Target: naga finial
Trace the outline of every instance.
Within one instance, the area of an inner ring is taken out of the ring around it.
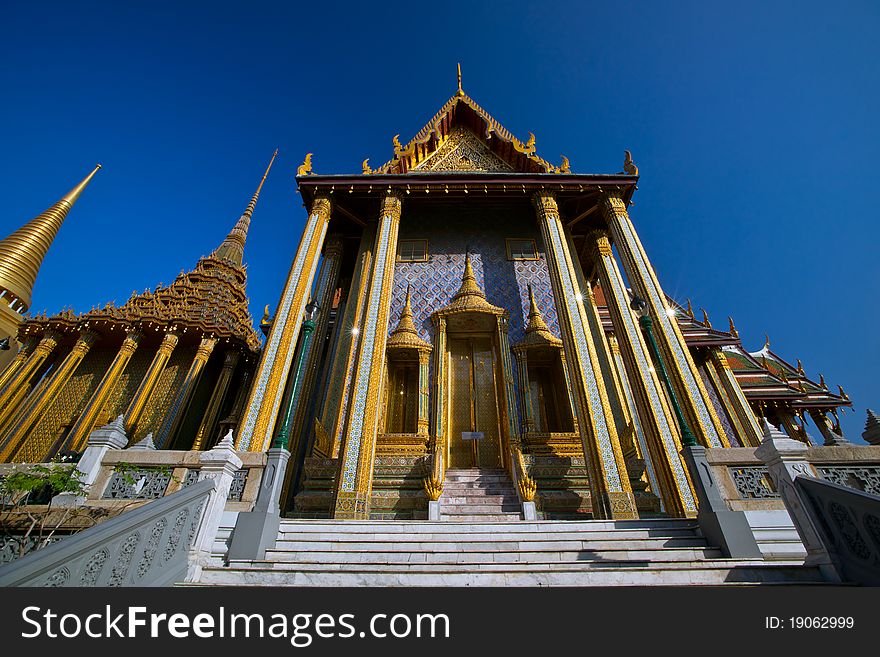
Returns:
[[[686,300],[686,313],[692,320],[694,317],[694,312],[692,306],[691,300],[688,298]]]
[[[709,328],[713,328],[712,327],[707,311],[703,308],[701,308],[703,319],[702,323],[705,327]]]
[[[312,157],[313,153],[307,153],[304,160],[303,164],[298,167],[297,172],[297,176],[303,176],[312,174]]]
[[[797,372],[802,376],[806,376],[802,363],[800,358],[796,359],[797,363]]]
[[[398,135],[393,136],[392,140],[395,153],[400,153],[403,149],[403,148],[399,140],[400,133],[396,134]]]
[[[767,350],[768,349],[770,348],[770,341],[769,334],[765,334],[765,343],[763,349]]]
[[[849,397],[845,391],[842,386],[839,385],[838,388],[840,397],[841,397],[846,400],[849,401]]]
[[[534,152],[535,148],[536,140],[535,135],[529,131],[529,138],[525,144],[525,148],[527,152]]]
[[[631,154],[630,150],[625,150],[624,173],[628,175],[637,176],[639,171],[638,167],[634,163]]]
[[[828,390],[828,387],[825,381],[824,376],[824,375],[820,373],[819,377],[819,381],[820,385],[823,389]]]
[[[569,160],[565,155],[561,155],[562,160],[560,166],[556,170],[557,173],[561,173],[565,174],[567,173],[571,173],[571,169],[570,165]]]
[[[368,163],[369,159],[369,157],[362,162],[362,172],[364,175],[368,175],[373,173],[373,172]]]
[[[738,338],[739,336],[738,331],[735,326],[733,320],[731,316],[728,316],[729,324],[729,331],[731,335]]]

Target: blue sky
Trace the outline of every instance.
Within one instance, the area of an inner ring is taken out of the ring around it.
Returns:
[[[306,216],[293,177],[306,152],[312,152],[318,173],[358,172],[365,157],[375,166],[390,158],[392,135],[408,140],[455,90],[455,63],[462,62],[465,90],[518,137],[534,131],[539,154],[556,163],[564,153],[576,172],[609,173],[621,170],[623,149],[630,149],[642,175],[631,213],[665,289],[680,300],[689,297],[721,327],[732,314],[746,347],[754,352],[770,334],[773,349],[788,359],[801,358],[809,375],[845,386],[857,409],[842,418],[849,438],[861,436],[866,406],[880,411],[876,372],[880,359],[880,269],[874,169],[880,157],[880,66],[880,5],[873,2],[811,2],[421,3],[25,2],[6,1],[0,11],[0,195],[0,233],[7,234],[46,208],[100,161],[104,167],[72,212],[44,262],[34,293],[33,310],[57,311],[67,304],[79,312],[172,279],[218,245],[243,210],[276,146],[281,152],[257,207],[246,251],[252,314],[277,301]]]

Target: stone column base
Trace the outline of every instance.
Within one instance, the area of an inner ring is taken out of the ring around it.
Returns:
[[[634,496],[631,492],[622,492],[608,492],[608,496],[611,509],[611,519],[638,519],[639,516]]]
[[[434,501],[428,500],[428,521],[441,521],[440,512],[440,501]]]
[[[523,514],[523,520],[528,521],[534,521],[538,520],[537,514],[536,505],[534,501],[528,501],[522,502]]]
[[[340,491],[337,495],[334,511],[334,519],[341,519],[364,520],[369,519],[369,494],[361,492],[344,492]]]

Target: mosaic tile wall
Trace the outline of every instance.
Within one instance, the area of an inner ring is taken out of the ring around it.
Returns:
[[[396,263],[389,331],[396,327],[404,302],[407,285],[411,285],[412,303],[415,323],[422,338],[434,344],[433,327],[430,320],[431,313],[449,303],[460,287],[466,251],[470,252],[472,265],[478,284],[484,291],[489,302],[510,311],[509,335],[511,344],[515,344],[523,338],[529,307],[527,285],[532,285],[538,305],[551,331],[559,338],[558,322],[543,245],[531,205],[523,201],[520,207],[476,204],[422,205],[404,203],[398,239],[428,239],[428,262]],[[505,238],[535,238],[539,259],[532,261],[511,261],[507,259]]]

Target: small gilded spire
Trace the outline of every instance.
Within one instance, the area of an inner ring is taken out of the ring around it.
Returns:
[[[50,208],[11,234],[0,242],[0,291],[5,292],[3,302],[22,314],[28,310],[35,281],[42,262],[70,209],[101,167],[98,163],[91,173]]]
[[[430,345],[419,337],[414,321],[414,317],[411,302],[411,294],[410,287],[408,284],[404,304],[397,327],[391,333],[387,345],[390,348],[403,348],[430,349]]]
[[[459,96],[463,96],[465,95],[463,91],[462,85],[462,81],[461,66],[459,62],[457,65],[457,81],[458,85],[457,94]]]
[[[537,305],[532,287],[529,284],[528,289],[530,307],[527,326],[525,330],[526,333],[550,333],[549,329]]]
[[[411,292],[410,287],[408,284],[405,299],[405,303],[403,307],[398,325],[392,333],[408,333],[417,335],[417,331],[413,319],[413,313],[411,303]]]
[[[453,296],[453,301],[466,297],[471,297],[475,296],[485,300],[485,294],[478,286],[472,267],[469,253],[466,253],[465,269],[463,274],[461,286],[457,293]]]
[[[214,253],[214,257],[228,261],[238,266],[242,266],[244,248],[250,223],[260,192],[278,153],[278,149],[276,149],[255,192],[243,213],[234,227]]]

